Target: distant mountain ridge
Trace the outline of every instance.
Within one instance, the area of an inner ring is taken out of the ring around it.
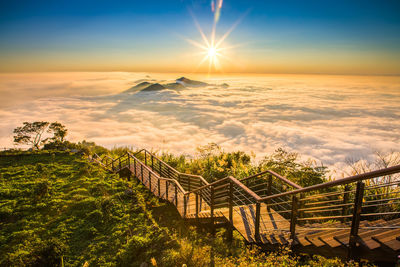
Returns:
[[[141,91],[145,92],[152,91],[158,91],[166,89],[176,90],[180,90],[193,87],[197,87],[216,86],[220,87],[225,88],[229,87],[229,85],[225,83],[220,85],[210,84],[200,81],[192,80],[185,77],[177,78],[175,83],[162,84],[158,83],[153,83],[145,81],[138,84],[123,92],[124,93],[133,93]]]

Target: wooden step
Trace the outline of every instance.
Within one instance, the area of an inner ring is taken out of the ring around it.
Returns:
[[[397,237],[400,236],[400,229],[392,229],[394,230],[389,230],[372,236],[371,238],[375,241],[392,249],[396,251],[400,249],[400,241],[396,240]]]

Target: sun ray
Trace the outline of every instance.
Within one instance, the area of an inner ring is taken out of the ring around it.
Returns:
[[[216,32],[218,19],[214,19],[210,35],[211,36],[207,37],[204,32],[193,13],[189,8],[189,11],[193,19],[194,23],[200,34],[203,41],[203,43],[200,43],[191,39],[183,38],[189,43],[196,47],[202,49],[198,54],[204,55],[204,56],[196,67],[195,72],[208,60],[208,70],[207,75],[209,76],[213,69],[217,71],[223,72],[221,60],[222,59],[232,62],[224,52],[226,51],[243,45],[244,44],[239,44],[227,46],[222,45],[224,42],[235,29],[242,20],[247,14],[249,10],[244,13],[228,30],[223,36],[216,41]],[[219,4],[218,10],[222,5],[222,0],[216,3]]]
[[[247,10],[231,27],[219,40],[216,44],[216,46],[219,46],[232,32],[240,23],[249,12],[251,10]]]
[[[210,46],[210,44],[200,25],[197,20],[192,11],[189,8],[189,11],[194,21],[196,27],[201,35],[201,36],[203,40],[207,46]]]

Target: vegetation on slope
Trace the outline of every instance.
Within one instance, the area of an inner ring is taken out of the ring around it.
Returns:
[[[294,256],[287,250],[267,254],[246,247],[243,240],[236,232],[232,246],[227,245],[224,229],[217,231],[217,238],[212,238],[206,229],[187,227],[181,219],[172,205],[159,201],[142,186],[135,181],[129,181],[114,174],[109,173],[89,162],[81,155],[68,152],[35,151],[13,155],[1,155],[0,160],[1,183],[0,194],[0,266],[7,266],[112,266],[139,266],[143,264],[158,266],[208,266],[213,262],[218,266],[285,266],[294,265],[330,266],[346,265],[335,259],[325,259],[317,256],[312,258]]]

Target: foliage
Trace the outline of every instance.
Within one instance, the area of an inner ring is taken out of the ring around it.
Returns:
[[[15,128],[13,132],[15,134],[14,138],[14,142],[17,144],[23,144],[30,145],[33,147],[31,148],[40,149],[38,148],[48,140],[46,139],[42,139],[42,135],[46,130],[49,124],[49,122],[39,121],[31,123],[27,122],[23,122],[23,126]]]
[[[277,173],[286,177],[299,185],[304,187],[322,183],[326,181],[325,175],[327,172],[327,168],[324,166],[317,166],[314,161],[310,160],[303,162],[299,162],[299,157],[298,153],[289,152],[279,147],[273,154],[265,156],[265,157],[261,162],[259,166],[259,170],[271,170],[277,172]]]
[[[54,122],[50,124],[49,122],[41,121],[31,122],[23,122],[23,126],[15,128],[13,132],[14,134],[14,143],[18,144],[22,144],[29,145],[34,149],[39,149],[43,145],[49,142],[58,143],[63,143],[64,139],[67,134],[67,130],[65,126],[58,122]],[[49,133],[53,133],[53,137],[44,138],[43,134],[46,132]]]
[[[241,151],[231,152],[224,152],[219,146],[213,143],[203,146],[197,147],[198,157],[194,158],[189,158],[182,155],[178,157],[168,153],[164,153],[161,155],[161,159],[180,171],[186,173],[201,175],[208,181],[211,182],[231,175],[235,177],[240,178],[247,176],[256,170],[251,163],[251,158],[252,157]]]

